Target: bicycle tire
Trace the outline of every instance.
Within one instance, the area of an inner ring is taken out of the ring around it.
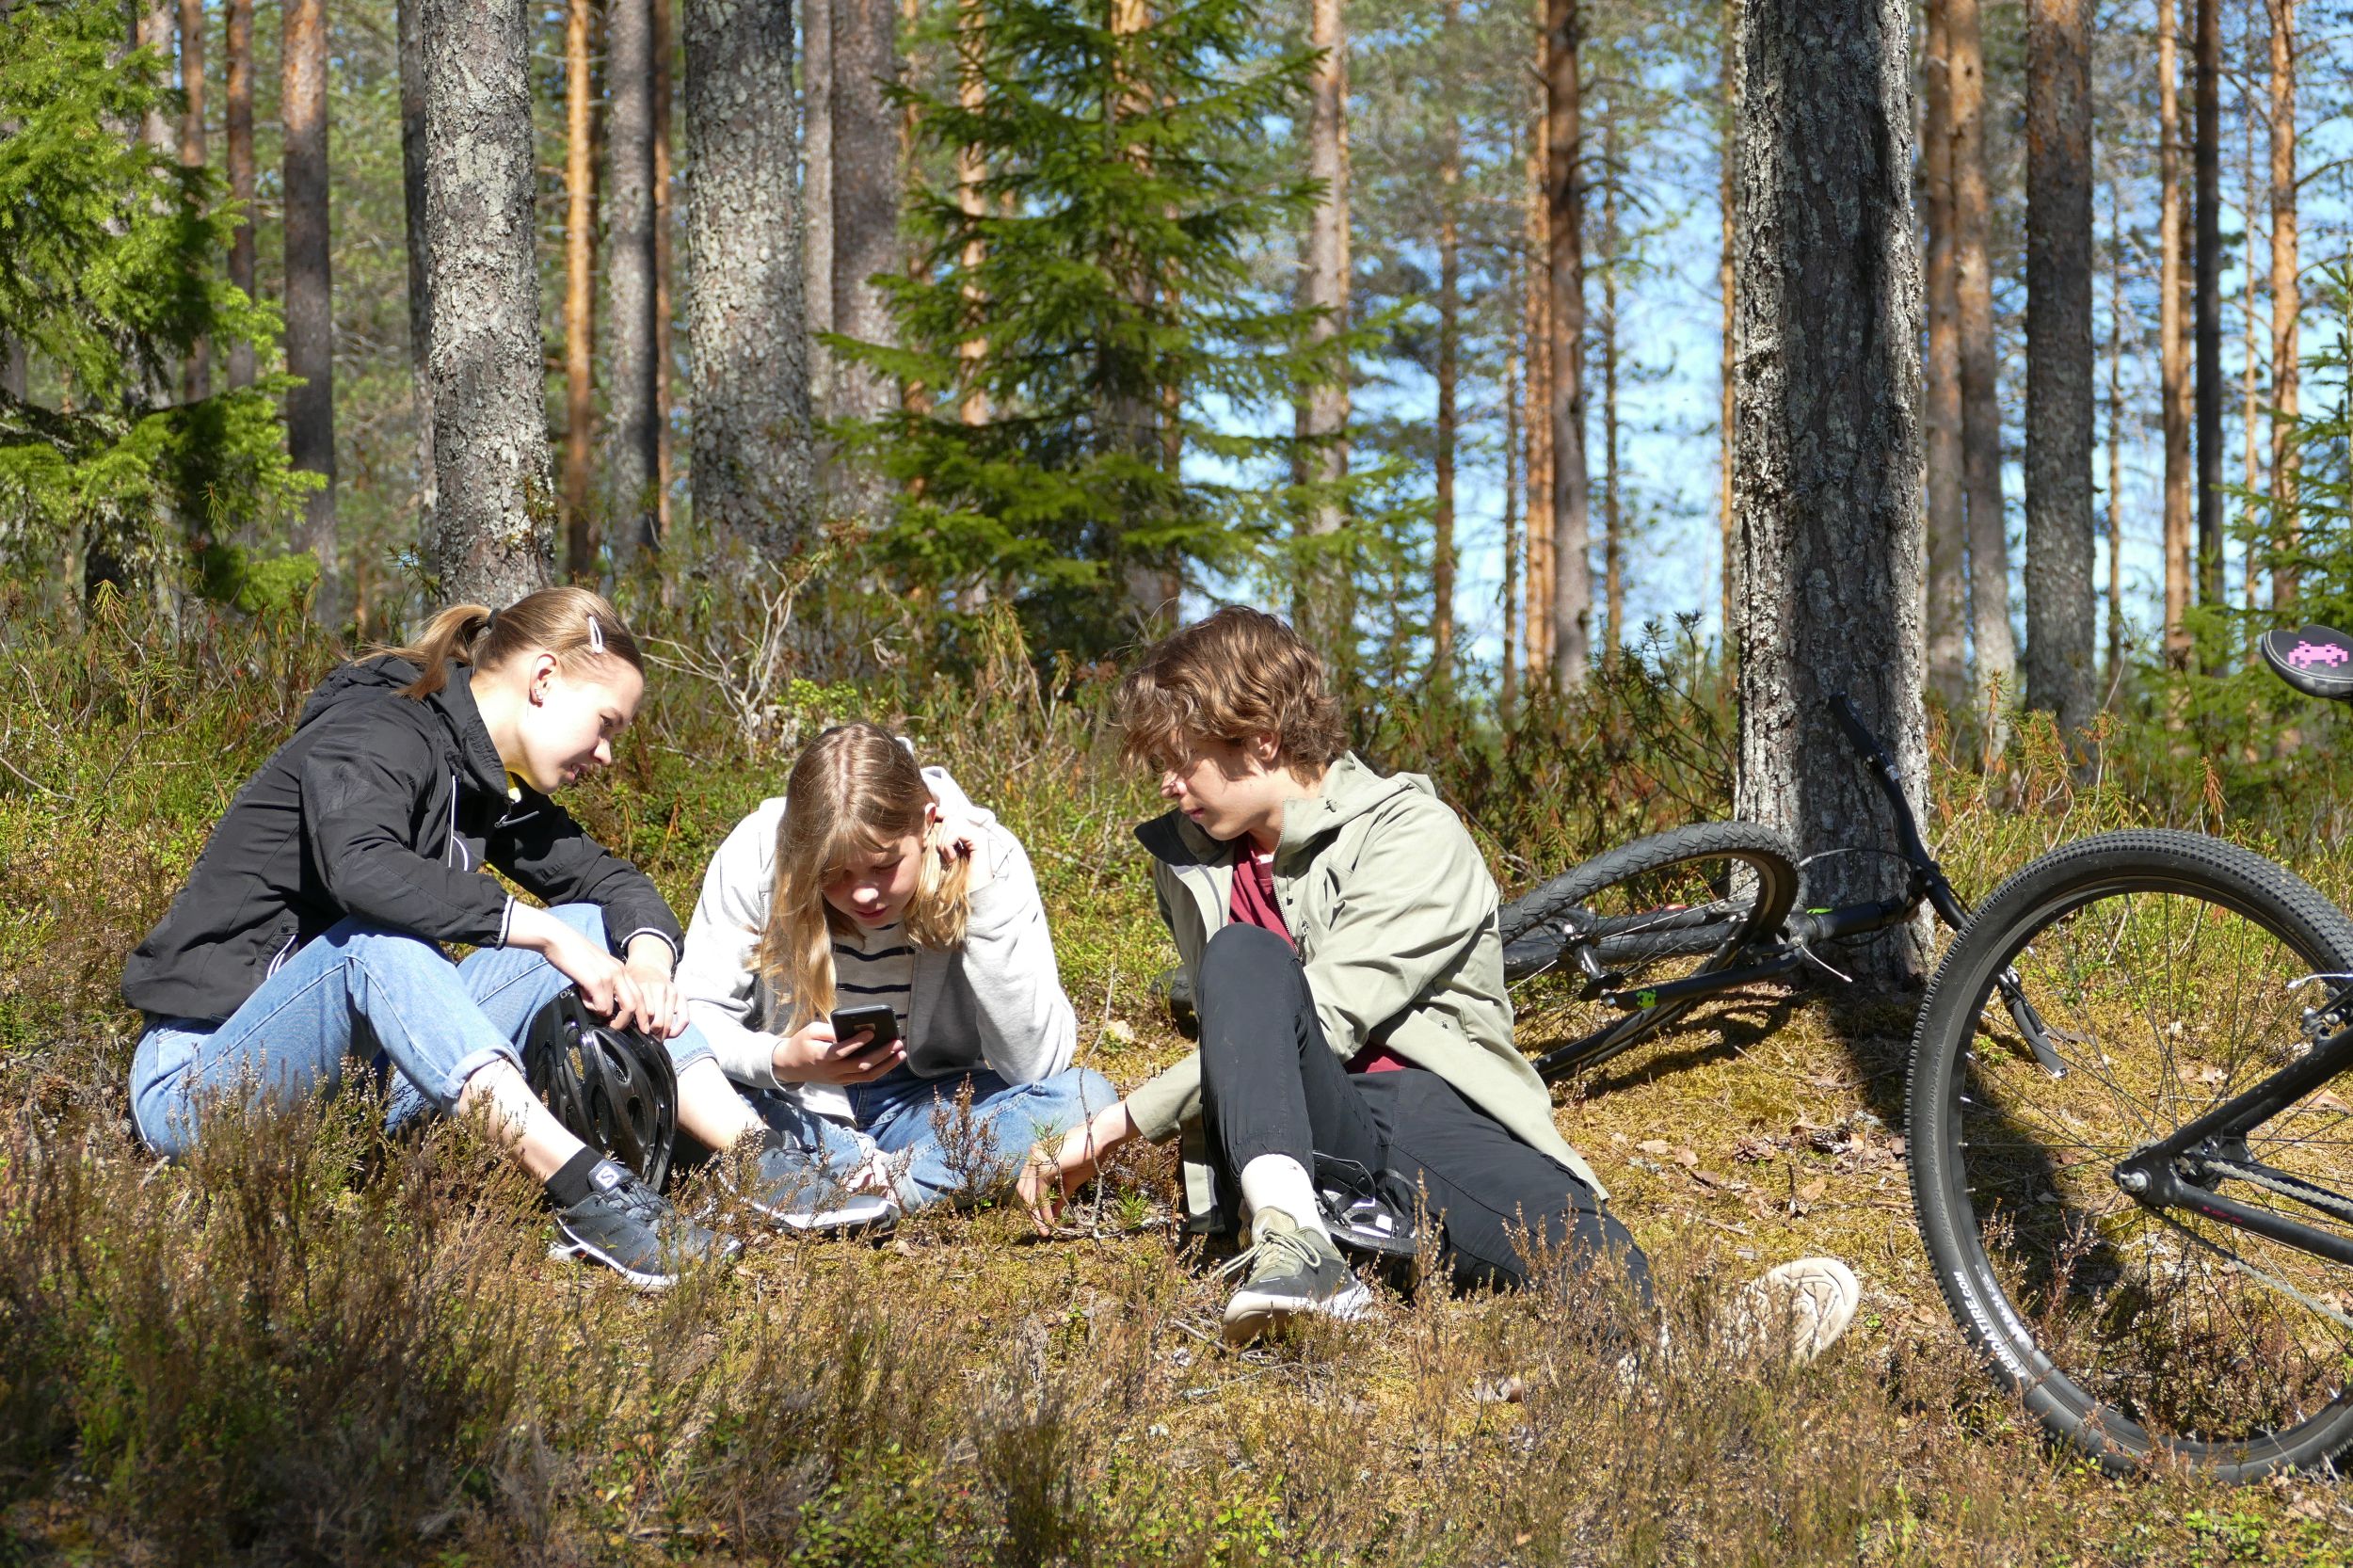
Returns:
[[[1695,824],[1630,842],[1550,879],[1502,911],[1507,981],[1522,981],[1582,956],[1609,971],[1676,960],[1693,960],[1672,978],[1690,978],[1732,967],[1753,945],[1778,934],[1798,893],[1796,856],[1782,834],[1757,824],[1734,822]],[[1599,1020],[1595,1028],[1538,1058],[1538,1070],[1551,1080],[1597,1064],[1671,1025],[1704,1000],[1689,998]],[[1656,895],[1688,878],[1716,895],[1704,903],[1658,902]],[[1735,867],[1744,868],[1748,884],[1736,889],[1725,879]],[[1625,989],[1640,989],[1640,977],[1629,977]]]
[[[1918,1017],[1907,1083],[1911,1187],[1926,1246],[1945,1301],[1965,1336],[2045,1428],[2118,1475],[2165,1457],[2188,1462],[2232,1482],[2322,1464],[2353,1441],[2353,1396],[2343,1372],[2353,1334],[2279,1286],[2353,1274],[2182,1208],[2153,1208],[2126,1196],[2112,1176],[2117,1160],[2277,1071],[2302,1049],[2302,999],[2286,984],[2301,974],[2353,971],[2353,920],[2292,872],[2233,844],[2176,831],[2126,831],[2069,844],[2016,872],[1980,907],[1941,963]],[[2353,1140],[2313,1135],[2353,1125],[2353,1107],[2321,1111],[2322,1089],[2255,1128],[2236,1157],[2258,1168],[2281,1159],[2322,1186],[2353,1174]],[[2042,1067],[1996,989],[2009,975],[2032,1002],[2066,1078]],[[2201,1168],[2243,1201],[2262,1192]],[[2259,1016],[2252,1027],[2223,1012],[2245,1004]],[[2131,1011],[2093,997],[2112,986]]]

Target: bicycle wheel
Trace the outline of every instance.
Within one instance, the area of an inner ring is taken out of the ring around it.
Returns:
[[[1753,945],[1777,935],[1798,890],[1794,854],[1782,835],[1753,824],[1697,824],[1631,842],[1552,879],[1502,911],[1507,980],[1554,977],[1523,1008],[1522,1033],[1557,1042],[1534,1063],[1548,1081],[1594,1065],[1673,1023],[1704,999],[1694,997],[1653,1004],[1639,1000],[1657,986],[1730,968]]]
[[[2163,1454],[2211,1466],[2231,1480],[2323,1462],[2352,1439],[2353,1272],[2185,1208],[2143,1206],[2117,1184],[2115,1163],[2286,1066],[2311,1048],[2305,1007],[2326,1003],[2335,986],[2290,989],[2302,976],[2353,970],[2353,921],[2298,877],[2239,847],[2182,832],[2122,832],[2084,840],[2039,859],[2010,877],[1980,909],[1943,962],[1917,1025],[1907,1094],[1913,1198],[1938,1280],[1962,1330],[2045,1425],[2117,1473]],[[2250,1131],[2230,1160],[2353,1195],[2353,1107],[2322,1089]],[[2203,1164],[2177,1167],[2207,1190],[2352,1238],[2353,1225]],[[2056,1076],[2041,1064],[2001,990],[2010,970],[2065,1072]]]

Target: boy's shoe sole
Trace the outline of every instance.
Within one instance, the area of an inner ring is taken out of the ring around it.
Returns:
[[[1745,1308],[1751,1323],[1735,1332],[1745,1333],[1766,1326],[1777,1331],[1785,1321],[1789,1336],[1788,1354],[1794,1364],[1803,1366],[1813,1361],[1843,1336],[1858,1311],[1861,1296],[1860,1283],[1849,1266],[1834,1257],[1806,1257],[1775,1266],[1747,1288]]]
[[[677,1282],[677,1272],[655,1272],[633,1268],[596,1244],[565,1232],[559,1223],[559,1240],[550,1247],[548,1256],[554,1261],[584,1259],[600,1264],[616,1272],[633,1288],[649,1291],[664,1290]],[[716,1261],[731,1260],[740,1249],[740,1244],[731,1239],[726,1239],[718,1254]]]
[[[1335,1296],[1319,1299],[1255,1292],[1245,1288],[1237,1291],[1227,1304],[1224,1316],[1225,1337],[1229,1344],[1241,1346],[1283,1328],[1296,1316],[1324,1316],[1338,1321],[1354,1321],[1365,1316],[1371,1303],[1371,1293],[1362,1281],[1352,1278],[1346,1288]]]
[[[900,1208],[893,1202],[878,1194],[857,1194],[828,1209],[815,1212],[763,1205],[756,1200],[746,1199],[747,1207],[781,1227],[808,1235],[861,1235],[874,1240],[887,1236],[894,1229]]]

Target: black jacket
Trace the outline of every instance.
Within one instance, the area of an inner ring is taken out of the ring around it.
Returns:
[[[389,656],[338,668],[311,696],[292,736],[244,786],[214,830],[183,891],[125,965],[122,995],[151,1016],[224,1020],[297,948],[348,915],[440,942],[500,945],[511,918],[512,898],[480,868],[493,866],[547,904],[587,902],[601,906],[615,951],[648,930],[680,948],[680,926],[649,878],[591,840],[561,808],[527,786],[510,800],[507,777],[472,695],[470,668],[454,664],[443,690],[419,702],[397,695],[418,673],[408,663]]]

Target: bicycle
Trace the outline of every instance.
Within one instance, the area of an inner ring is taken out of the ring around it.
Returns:
[[[1918,1018],[1907,1087],[1912,1193],[1938,1283],[1965,1336],[2048,1429],[2115,1474],[2175,1457],[2238,1481],[2323,1464],[2353,1441],[2353,1108],[2331,1089],[2353,1057],[2353,920],[2297,875],[2245,849],[2188,832],[2137,830],[2102,834],[2042,856],[2009,877],[1985,902],[1944,957]],[[2353,701],[2353,637],[2311,626],[2261,640],[2272,669],[2308,695]],[[2002,975],[2016,981],[2047,1028],[2038,1048],[1989,1003]]]
[[[1811,962],[1838,974],[1818,950],[1827,944],[1883,932],[1910,921],[1924,904],[1957,932],[1969,914],[1921,836],[1895,765],[1844,692],[1828,699],[1834,719],[1887,802],[1908,883],[1902,896],[1836,907],[1795,910],[1802,865],[1784,835],[1758,824],[1736,822],[1696,824],[1633,841],[1552,878],[1500,911],[1507,982],[1515,984],[1550,972],[1574,977],[1579,988],[1568,1003],[1575,1037],[1536,1056],[1532,1065],[1550,1083],[1591,1070],[1672,1025],[1705,1000],[1789,976]],[[2041,1023],[2009,979],[1998,981],[2022,1032],[2041,1041]]]

